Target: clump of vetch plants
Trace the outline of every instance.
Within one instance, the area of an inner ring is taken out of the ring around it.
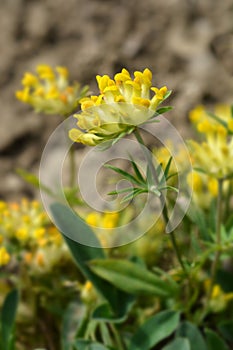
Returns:
[[[152,87],[152,74],[149,69],[134,72],[133,78],[125,68],[112,79],[106,75],[96,77],[100,93],[92,96],[88,89],[68,82],[68,71],[60,66],[56,70],[44,65],[37,68],[37,76],[27,72],[22,81],[24,88],[16,94],[18,99],[33,106],[36,111],[61,115],[67,118],[72,112],[77,120],[77,127],[72,127],[67,133],[72,141],[91,147],[96,147],[100,153],[114,146],[124,138],[134,139],[141,149],[142,159],[129,155],[127,167],[121,167],[111,161],[105,164],[106,171],[111,175],[109,197],[117,198],[113,210],[103,208],[102,214],[87,207],[75,188],[75,147],[70,148],[70,182],[64,193],[69,194],[68,205],[61,202],[59,196],[41,183],[41,189],[54,198],[50,208],[54,222],[50,221],[39,202],[24,200],[20,203],[0,203],[1,218],[0,223],[1,243],[0,252],[2,303],[0,336],[0,350],[6,350],[42,347],[49,350],[150,350],[230,350],[233,346],[233,261],[233,217],[232,213],[233,141],[233,108],[228,105],[217,105],[214,111],[209,111],[203,106],[199,106],[190,112],[190,120],[197,134],[196,138],[178,146],[168,139],[165,146],[147,144],[144,126],[156,128],[161,121],[162,115],[170,110],[164,103],[171,93],[165,86],[160,88]],[[116,233],[134,219],[149,202],[150,215],[145,214],[140,222],[124,233],[131,239],[123,246]],[[192,198],[189,209],[179,202],[180,211],[174,213],[182,219],[176,226],[171,218],[182,184],[186,190],[185,195]],[[19,174],[38,187],[39,182],[36,176],[21,170]],[[84,237],[89,244],[83,244],[80,238]],[[133,239],[136,231],[143,233]],[[115,186],[119,181],[127,186]],[[152,224],[147,226],[150,217]]]

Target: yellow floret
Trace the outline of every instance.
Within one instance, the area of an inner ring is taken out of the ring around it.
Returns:
[[[217,179],[213,178],[210,178],[208,182],[208,189],[211,194],[215,197],[217,196],[218,192],[218,183]]]
[[[92,226],[97,226],[98,221],[99,217],[100,216],[96,213],[95,212],[88,214],[86,218],[87,225],[88,224]]]
[[[20,228],[16,231],[15,235],[18,240],[23,241],[27,240],[29,236],[29,233],[27,228]]]
[[[66,67],[58,66],[57,65],[56,70],[62,77],[67,78],[68,78],[69,73]]]
[[[37,69],[37,72],[40,78],[43,79],[53,80],[55,77],[54,73],[51,67],[47,65],[38,65],[36,71]]]
[[[202,106],[197,106],[196,108],[192,110],[189,114],[189,119],[190,117],[191,122],[195,123],[200,121],[202,118],[204,110],[204,107]]]
[[[36,229],[35,229],[33,233],[34,237],[37,239],[43,238],[45,234],[45,228],[41,227],[40,227]]]
[[[10,255],[6,249],[5,247],[0,247],[0,266],[4,266],[8,264],[10,260]]]
[[[34,85],[38,84],[38,78],[34,75],[30,73],[26,72],[22,80],[22,85],[27,86],[36,86]]]

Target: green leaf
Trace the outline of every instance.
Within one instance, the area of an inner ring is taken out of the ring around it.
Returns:
[[[115,195],[125,193],[131,191],[132,191],[132,187],[127,187],[129,188],[126,188],[119,190],[112,191],[107,194],[109,195]]]
[[[231,321],[222,321],[218,326],[218,328],[220,332],[224,338],[232,343],[233,341],[233,320],[229,320]]]
[[[191,350],[190,344],[188,339],[186,338],[178,337],[162,349],[163,350]]]
[[[128,133],[126,132],[125,131],[121,133],[113,140],[112,145],[113,146],[115,144]],[[129,132],[130,134],[130,129]]]
[[[104,252],[96,236],[87,224],[76,214],[69,208],[64,205],[59,203],[56,203],[51,205],[51,210],[57,226],[62,233],[67,244],[73,256],[76,263],[83,274],[87,279],[91,281],[99,293],[109,302],[115,314],[116,318],[124,317],[128,309],[128,304],[132,304],[132,296],[116,289],[111,284],[99,277],[91,271],[88,265],[88,262],[94,259],[104,260],[105,256]],[[83,235],[90,246],[87,246],[71,239],[70,237],[76,238],[76,239],[81,241]]]
[[[135,177],[123,170],[117,167],[107,164],[106,163],[105,167],[110,169],[118,173],[124,177],[126,179],[138,185],[141,185],[141,182],[136,179]]]
[[[157,188],[161,191],[164,190],[169,190],[174,191],[178,193],[179,193],[179,191],[176,187],[170,186],[169,185],[167,186]]]
[[[44,185],[40,182],[38,177],[35,175],[31,173],[24,170],[24,169],[19,168],[17,169],[16,170],[17,174],[28,183],[39,189],[41,189],[46,193],[50,195],[54,196],[54,193],[48,187]]]
[[[208,350],[229,350],[229,348],[221,337],[216,333],[210,329],[205,329],[205,332],[207,344]]]
[[[111,337],[109,326],[108,324],[104,322],[100,322],[99,325],[99,330],[101,337],[103,345],[104,344],[109,347],[112,347],[114,345],[113,342],[112,338]]]
[[[102,305],[97,306],[95,310],[93,311],[92,318],[93,319],[106,322],[115,323],[120,323],[126,320],[127,314],[131,309],[134,302],[133,298],[132,301],[132,302],[127,304],[127,309],[125,313],[126,314],[121,317],[117,318],[111,309],[108,303],[100,304]]]
[[[192,169],[203,174],[207,174],[209,173],[204,170],[204,169],[197,167],[195,167]]]
[[[187,321],[183,321],[185,322],[182,322],[177,330],[176,335],[177,337],[181,337],[188,338],[190,343],[191,348],[189,349],[194,350],[208,350],[207,346],[203,337],[201,333],[197,327],[193,324]]]
[[[71,350],[74,337],[77,332],[77,330],[82,324],[86,316],[86,306],[82,304],[75,302],[71,302],[66,309],[62,320],[61,333],[61,340],[62,350]]]
[[[170,168],[172,160],[173,159],[172,156],[171,156],[168,161],[165,168],[164,173],[165,178],[167,178],[167,177],[169,173]]]
[[[137,196],[138,195],[144,193],[148,193],[148,190],[147,189],[135,188],[130,192],[132,193],[130,193],[124,197],[121,201],[121,203],[123,203],[127,201],[131,200]]]
[[[228,128],[227,123],[219,117],[214,114],[210,112],[207,112],[208,115],[213,119],[226,128]]]
[[[1,315],[1,349],[7,350],[11,350],[13,346],[14,338],[14,326],[16,314],[19,298],[19,294],[18,290],[12,290],[6,297],[2,308]]]
[[[172,283],[172,285],[168,280],[164,280],[157,276],[153,273],[149,271],[145,268],[135,263],[129,261],[112,259],[106,259],[104,260],[94,260],[89,263],[90,268],[94,272],[99,276],[105,279],[114,285],[118,288],[128,293],[135,294],[149,294],[158,296],[163,297],[167,297],[172,296],[178,292],[178,286]]]
[[[143,125],[155,123],[159,123],[160,121],[157,119],[156,118],[158,115],[156,112],[151,118],[143,123],[141,124]]]
[[[178,175],[178,172],[174,172],[176,173],[173,173],[168,176],[167,177],[166,179],[167,181],[171,178]]]
[[[110,349],[101,344],[96,342],[88,341],[90,340],[79,339],[74,342],[73,347],[74,350],[107,350]]]
[[[171,106],[163,106],[165,107],[161,107],[156,110],[156,113],[161,114],[163,114],[173,109],[173,107]]]
[[[169,97],[171,95],[172,91],[173,90],[168,90],[164,96],[164,97],[163,101]]]
[[[132,158],[131,160],[131,164],[139,181],[143,183],[144,184],[145,184],[145,180],[139,169],[137,165],[133,160]]]
[[[200,235],[202,239],[206,241],[210,241],[210,237],[208,229],[208,226],[206,221],[206,217],[202,209],[198,207],[194,206],[189,209],[187,213],[187,214],[191,221],[196,224],[200,231],[201,235]]]
[[[170,336],[174,332],[178,325],[180,316],[178,312],[170,310],[166,310],[161,312],[154,316],[148,319],[145,323],[140,326],[133,336],[130,343],[128,350],[149,350],[157,344],[162,340]]]

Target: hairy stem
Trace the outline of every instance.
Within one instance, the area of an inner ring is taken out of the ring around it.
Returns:
[[[154,167],[152,158],[151,153],[146,147],[144,142],[138,129],[136,128],[134,132],[134,134],[137,140],[141,146],[144,154],[148,163],[150,170],[155,182],[155,184],[158,184],[158,178],[155,167]],[[181,257],[181,254],[178,246],[176,240],[175,234],[171,231],[170,230],[169,236],[170,234],[171,241],[178,260],[183,270],[187,273],[187,271]],[[168,215],[168,211],[165,198],[162,192],[161,193],[160,197],[159,197],[162,208],[162,213],[164,221],[168,228],[170,228],[170,223]]]

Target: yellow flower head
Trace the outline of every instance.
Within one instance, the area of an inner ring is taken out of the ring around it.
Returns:
[[[208,113],[204,108],[199,106],[190,113],[190,119],[197,129],[204,137],[204,141],[200,143],[191,140],[189,143],[191,153],[193,160],[193,166],[201,169],[215,179],[224,177],[233,173],[233,164],[232,160],[233,154],[233,134],[232,130],[233,124],[233,116],[230,106],[218,105],[215,109],[214,113]],[[209,188],[213,193],[216,192],[216,186],[212,181]]]
[[[69,78],[69,73],[66,67],[61,67],[59,66],[54,69],[47,65],[38,65],[36,70],[37,74],[35,75],[29,72],[26,72],[22,80],[23,90],[17,91],[15,96],[22,102],[30,104],[34,108],[36,112],[42,112],[48,114],[70,115],[76,108],[79,102],[80,98],[84,97],[87,93],[89,87],[85,86],[82,90],[77,82],[70,85],[68,78]]]
[[[214,133],[220,133],[224,134],[233,132],[233,118],[231,106],[227,105],[220,104],[215,106],[213,113],[209,112],[202,106],[198,106],[191,111],[189,116],[192,123],[196,128],[198,132],[208,135],[212,135]]]
[[[81,99],[81,105],[82,113],[74,115],[78,120],[77,124],[78,129],[74,128],[70,130],[69,135],[73,141],[82,143],[90,146],[94,146],[105,141],[117,139],[132,132],[136,126],[141,124],[150,119],[155,115],[158,105],[167,98],[170,93],[165,86],[161,88],[152,87],[152,74],[150,70],[146,68],[143,72],[135,71],[133,79],[125,68],[121,72],[116,74],[113,79],[106,75],[96,77],[100,93],[100,95],[88,97]]]

